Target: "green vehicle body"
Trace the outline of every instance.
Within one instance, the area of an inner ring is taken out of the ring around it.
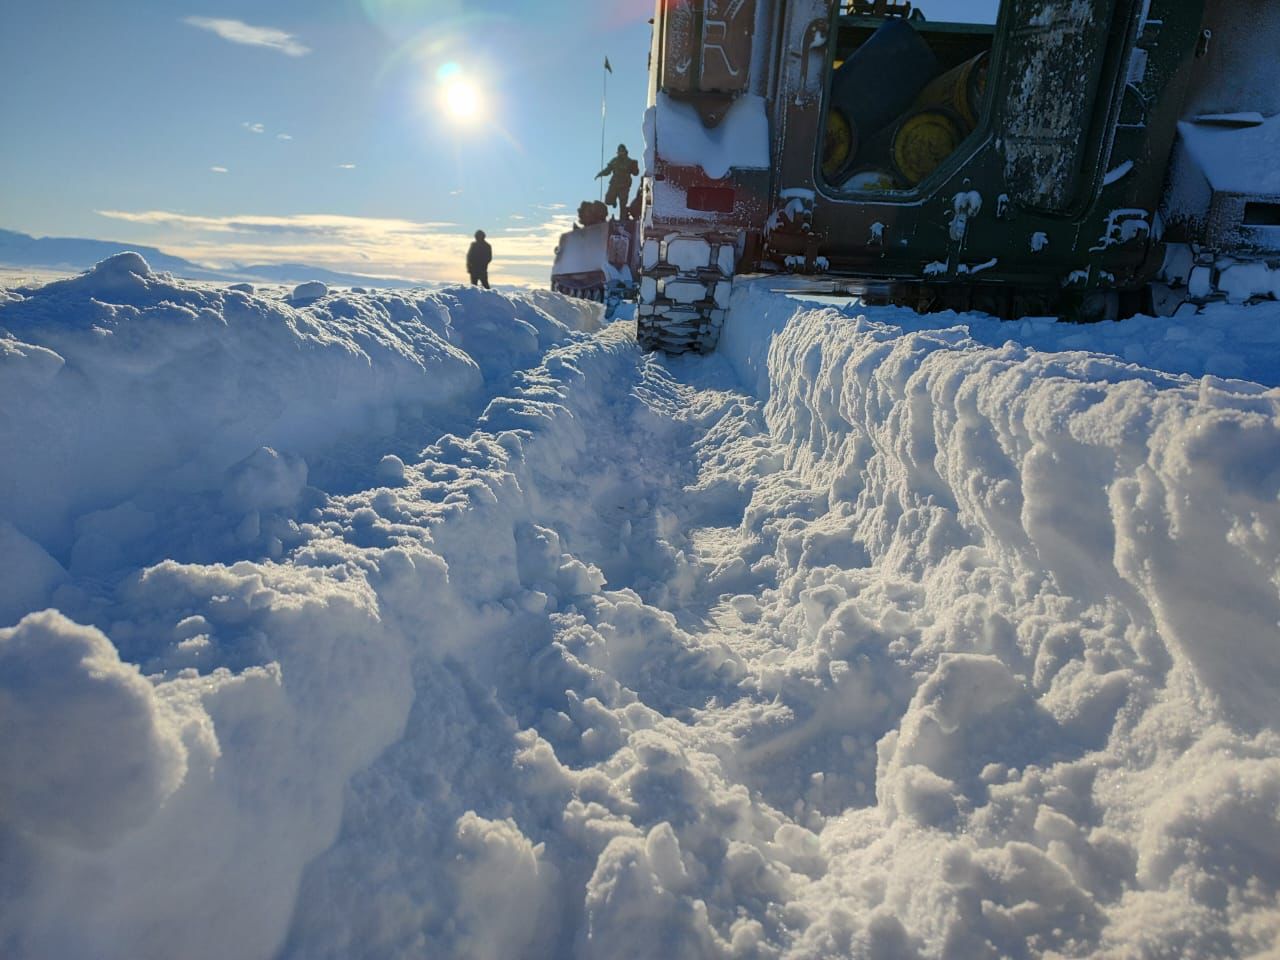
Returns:
[[[642,345],[671,352],[712,349],[727,316],[729,287],[746,274],[791,272],[809,275],[835,289],[922,309],[976,309],[1006,317],[1053,314],[1076,319],[1117,318],[1141,312],[1169,313],[1184,302],[1215,296],[1220,272],[1239,260],[1265,261],[1280,255],[1280,185],[1260,171],[1276,129],[1265,117],[1280,110],[1280,4],[1243,0],[1004,0],[994,26],[906,19],[947,67],[988,50],[985,96],[973,131],[918,186],[864,193],[828,183],[821,164],[834,68],[889,19],[908,13],[908,4],[812,0],[661,0],[654,15],[638,331]],[[1222,157],[1239,153],[1240,167],[1224,179]],[[741,142],[741,160],[722,161]],[[871,83],[864,96],[883,96]]]

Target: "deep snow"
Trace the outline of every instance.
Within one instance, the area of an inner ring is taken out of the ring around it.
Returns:
[[[7,957],[1203,957],[1264,955],[1280,935],[1280,307],[1215,307],[1200,316],[1078,327],[820,304],[744,284],[717,357],[671,360],[640,355],[626,323],[597,330],[600,308],[547,294],[507,295],[467,288],[328,294],[307,302],[176,282],[123,255],[76,279],[0,294],[0,776],[0,953]]]

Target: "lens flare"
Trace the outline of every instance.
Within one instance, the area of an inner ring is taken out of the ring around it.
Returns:
[[[446,114],[454,121],[464,124],[478,123],[482,119],[483,109],[483,99],[477,87],[464,76],[458,75],[449,78],[441,84],[440,95]]]
[[[435,69],[436,104],[446,119],[457,125],[466,126],[478,125],[488,112],[484,96],[479,86],[459,63],[447,60]]]

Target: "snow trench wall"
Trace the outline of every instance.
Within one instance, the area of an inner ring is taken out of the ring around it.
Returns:
[[[0,957],[272,957],[286,935],[304,865],[335,842],[349,780],[403,733],[414,697],[414,658],[446,645],[459,619],[444,561],[420,544],[431,540],[424,524],[412,548],[344,546],[343,536],[366,542],[373,508],[326,516],[319,508],[341,500],[307,488],[308,457],[326,458],[364,476],[363,499],[398,514],[394,493],[414,471],[396,456],[369,461],[361,444],[422,443],[422,430],[471,423],[520,369],[600,323],[601,307],[537,293],[509,296],[465,287],[400,295],[332,293],[306,303],[227,289],[209,290],[154,274],[139,256],[124,253],[76,279],[0,295],[0,707]],[[405,496],[431,515],[464,512],[467,495],[445,500],[448,489],[436,497]],[[70,571],[53,559],[70,542]],[[430,613],[406,622],[405,609]]]
[[[0,585],[0,623],[6,625],[65,569],[76,575],[107,575],[166,555],[202,560],[225,559],[256,538],[290,540],[286,531],[266,529],[266,514],[296,506],[318,464],[363,443],[373,449],[410,423],[438,422],[467,403],[483,403],[485,383],[500,380],[567,337],[570,329],[538,308],[539,294],[486,298],[468,288],[398,292],[327,292],[301,299],[244,289],[202,287],[153,272],[138,254],[121,254],[76,277],[30,290],[0,291],[0,546],[24,572]],[[213,549],[207,530],[178,530],[164,507],[204,493],[208,511],[244,517],[243,535]],[[599,323],[583,312],[580,329]],[[327,482],[343,483],[330,469]]]
[[[802,956],[861,955],[850,946],[875,930],[875,912],[889,907],[931,956],[1261,956],[1276,945],[1280,768],[1280,389],[1252,382],[1167,374],[1084,352],[1043,353],[1012,342],[985,347],[962,325],[894,310],[823,309],[745,287],[738,290],[720,350],[764,406],[764,419],[782,454],[755,484],[742,529],[760,530],[757,566],[777,563],[783,600],[796,609],[797,656],[839,669],[868,711],[879,710],[874,806],[827,822],[821,836],[828,872],[800,896],[815,921],[797,941]],[[861,934],[832,904],[868,889],[872,920]]]
[[[738,373],[766,402],[766,416],[774,436],[786,443],[789,465],[826,490],[830,509],[843,508],[858,518],[855,535],[875,560],[923,577],[949,557],[986,556],[1021,576],[1047,578],[1056,591],[1088,606],[1118,605],[1159,639],[1195,684],[1247,729],[1274,726],[1280,718],[1280,510],[1280,389],[1245,381],[1168,375],[1102,356],[1076,352],[1044,353],[1013,343],[984,348],[962,327],[912,331],[827,309],[805,309],[792,300],[747,292],[732,309],[745,321],[728,330],[722,346]],[[1018,636],[1016,661],[1035,669],[1036,645]],[[929,534],[915,541],[899,533],[919,528],[923,516]],[[1157,661],[1164,651],[1142,651]]]

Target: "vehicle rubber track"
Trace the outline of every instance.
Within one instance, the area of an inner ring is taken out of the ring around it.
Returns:
[[[639,303],[637,309],[637,341],[643,350],[678,354],[693,352],[705,354],[715,350],[728,308],[735,256],[732,236],[667,236],[662,238],[646,237],[643,256]]]
[[[602,303],[606,302],[607,296],[607,290],[605,285],[580,286],[564,283],[553,283],[552,288],[553,292],[581,299]]]
[[[684,311],[658,312],[659,308],[655,308],[655,313],[637,316],[637,340],[642,349],[651,352],[660,350],[665,353],[674,355],[690,352],[705,354],[713,352],[717,344],[721,325],[719,321],[705,313]]]

